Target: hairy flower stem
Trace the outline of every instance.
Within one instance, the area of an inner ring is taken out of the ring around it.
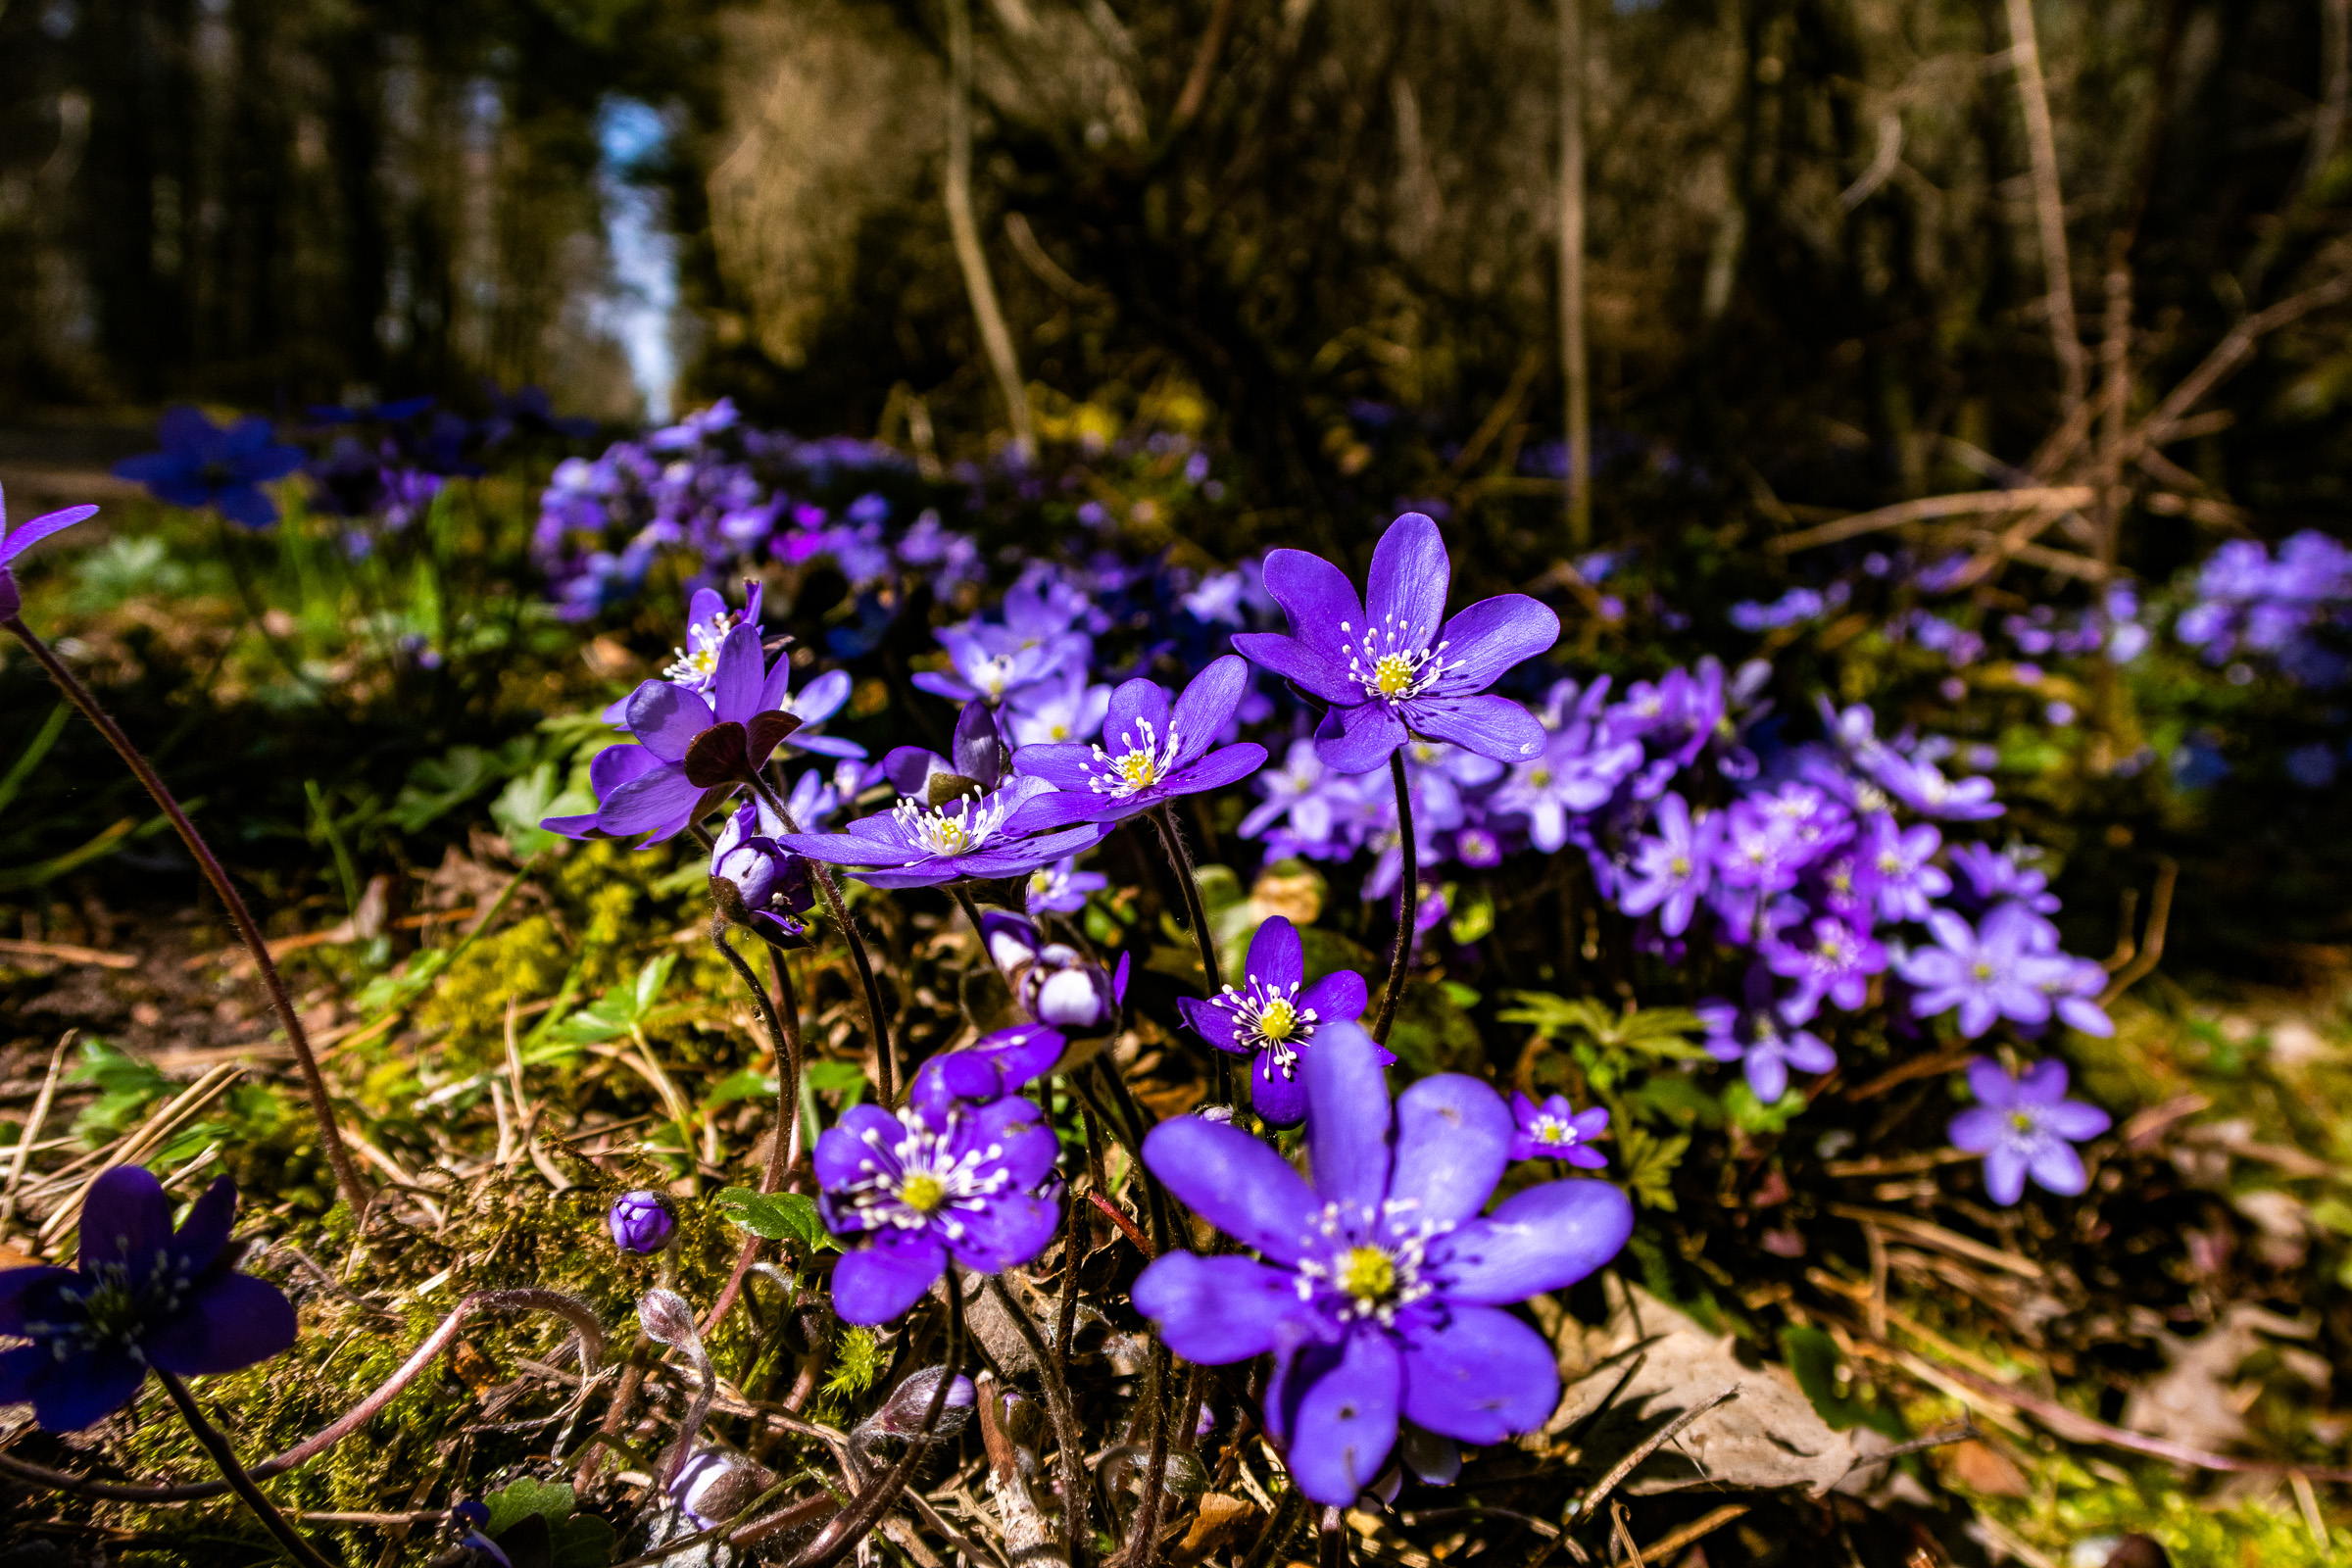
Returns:
[[[1401,857],[1401,879],[1398,896],[1398,924],[1392,955],[1390,970],[1370,1034],[1375,1041],[1385,1045],[1403,986],[1413,948],[1419,897],[1417,848],[1403,750],[1399,748],[1390,759]]]
[[[1216,999],[1222,991],[1220,964],[1192,860],[1170,804],[1163,804],[1152,817],[1176,879],[1203,968],[1207,998]],[[1211,1050],[1215,1100],[1222,1104],[1234,1101],[1226,1053]]]
[[[885,1475],[859,1493],[804,1552],[792,1559],[789,1568],[827,1568],[854,1549],[873,1529],[906,1489],[915,1469],[928,1450],[959,1368],[965,1341],[961,1272],[952,1258],[946,1264],[944,1289],[949,1312],[949,1327],[943,1366],[919,1429],[906,1439],[905,1454]],[[756,1539],[741,1531],[729,1541],[737,1545],[750,1544]]]
[[[1164,1497],[1170,1425],[1169,1394],[1176,1360],[1154,1332],[1154,1375],[1152,1380],[1151,1417],[1152,1426],[1143,1495],[1130,1534],[1130,1544],[1125,1556],[1125,1568],[1151,1568],[1157,1556],[1161,1505]]]
[[[1343,1511],[1336,1507],[1324,1507],[1319,1520],[1318,1568],[1346,1568],[1349,1557],[1348,1533]]]
[[[1017,1301],[1000,1275],[991,1275],[988,1282],[999,1302],[1037,1362],[1056,1439],[1063,1495],[1063,1540],[1070,1568],[1083,1568],[1089,1535],[1086,1516],[1087,1474],[1084,1465],[1085,1444],[1059,1356],[1059,1346],[1050,1351],[1027,1310]]]
[[[237,1459],[225,1437],[209,1423],[186,1386],[175,1376],[158,1369],[157,1375],[190,1430],[233,1490],[290,1555],[302,1568],[331,1568],[327,1560],[312,1545],[265,1494]]]
[[[163,809],[220,902],[256,963],[295,1055],[325,1154],[356,1222],[364,1223],[372,1196],[341,1135],[329,1095],[306,1031],[261,931],[226,871],[156,771],[94,696],[20,617],[6,619],[5,628],[20,639],[70,700],[100,732]]]
[[[886,1106],[897,1103],[895,1063],[876,975],[867,950],[827,865],[810,859],[808,866],[829,912],[848,946],[862,988],[869,1036],[876,1057],[878,1100]],[[763,777],[755,772],[748,776],[752,787],[791,832],[801,831],[786,806]]]
[[[759,1189],[761,1194],[774,1193],[799,1160],[802,1126],[798,1111],[799,1085],[803,1069],[803,1051],[796,997],[780,953],[770,952],[782,1005],[780,1010],[747,961],[727,939],[728,926],[723,918],[714,915],[710,932],[713,942],[752,996],[766,1024],[780,1072],[776,1118]],[[743,1242],[729,1278],[701,1327],[708,1336],[731,1309],[759,1250],[761,1239],[751,1235]]]

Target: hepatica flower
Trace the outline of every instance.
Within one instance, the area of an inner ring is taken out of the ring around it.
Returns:
[[[1513,1093],[1510,1103],[1516,1129],[1509,1154],[1513,1160],[1552,1158],[1586,1169],[1605,1168],[1606,1157],[1588,1145],[1606,1129],[1610,1112],[1600,1105],[1576,1113],[1565,1095],[1552,1095],[1540,1104],[1524,1094]]]
[[[1103,873],[1075,871],[1075,857],[1065,857],[1052,864],[1040,867],[1029,874],[1024,887],[1026,907],[1032,915],[1047,913],[1074,913],[1085,907],[1089,893],[1106,888],[1108,880]]]
[[[1058,1204],[1041,1192],[1053,1174],[1058,1143],[1035,1102],[1010,1095],[979,1105],[957,1096],[954,1079],[939,1073],[920,1074],[907,1103],[895,1114],[868,1103],[853,1107],[819,1137],[814,1152],[821,1217],[833,1234],[851,1245],[833,1274],[834,1308],[851,1324],[880,1324],[902,1315],[941,1277],[950,1256],[966,1268],[992,1274],[1028,1261],[1046,1247],[1058,1225]],[[1021,1042],[1023,1048],[1051,1043],[1045,1065],[1060,1051],[1059,1037],[1043,1030]],[[1001,1072],[995,1083],[1014,1078],[1015,1072]]]
[[[1544,727],[1522,706],[1486,690],[1508,668],[1550,649],[1560,628],[1555,612],[1525,595],[1502,595],[1444,618],[1451,564],[1433,519],[1410,512],[1396,518],[1376,547],[1363,602],[1340,568],[1302,550],[1275,550],[1264,559],[1264,586],[1290,616],[1291,634],[1246,633],[1232,639],[1238,652],[1330,707],[1314,737],[1323,760],[1344,773],[1380,768],[1411,733],[1508,762],[1526,761],[1544,750]]]
[[[14,618],[21,608],[20,592],[11,568],[12,563],[40,541],[94,514],[99,509],[93,505],[75,506],[34,517],[12,530],[6,528],[5,498],[0,494],[0,621]]]
[[[1108,829],[1086,823],[1031,835],[1034,824],[1024,810],[1052,788],[1040,779],[1017,778],[984,794],[964,794],[935,806],[909,796],[889,809],[853,821],[839,834],[782,834],[779,842],[787,849],[817,861],[842,865],[872,886],[887,888],[936,886],[962,880],[1020,876],[1099,844]]]
[[[1979,1056],[1967,1068],[1968,1081],[1980,1103],[1956,1114],[1947,1130],[1954,1147],[1984,1155],[1986,1192],[1998,1203],[2013,1204],[2021,1198],[2027,1175],[2047,1191],[2064,1196],[2078,1196],[2087,1188],[2086,1173],[2073,1145],[2103,1135],[2112,1123],[2107,1113],[2092,1104],[2065,1098],[2070,1074],[2063,1061],[2043,1060],[2015,1078],[1994,1061]]]
[[[1360,974],[1343,969],[1304,988],[1303,945],[1295,925],[1287,917],[1273,916],[1259,926],[1249,950],[1242,987],[1227,984],[1220,995],[1203,1001],[1180,997],[1177,1004],[1189,1026],[1219,1051],[1252,1057],[1250,1080],[1252,1107],[1265,1122],[1278,1127],[1296,1126],[1306,1114],[1305,1091],[1298,1077],[1299,1062],[1322,1030],[1358,1019],[1368,1002],[1368,987]],[[1386,1064],[1396,1058],[1378,1046],[1373,1049]]]
[[[2042,981],[2069,978],[2070,959],[2034,951],[2040,922],[2019,905],[1997,906],[1977,928],[1949,910],[1933,910],[1926,921],[1937,945],[1914,950],[1901,964],[1900,972],[1917,990],[1912,1008],[1916,1016],[1927,1017],[1957,1008],[1960,1035],[1971,1040],[1984,1033],[2001,1016],[2026,1025],[2043,1023],[2053,1010]]]
[[[304,462],[301,449],[276,442],[269,420],[251,416],[223,428],[215,425],[200,410],[184,406],[167,411],[158,426],[161,451],[122,461],[112,469],[116,476],[141,483],[158,501],[189,509],[212,508],[228,519],[250,528],[264,528],[278,520],[277,506],[260,486],[292,472]]]
[[[1264,1403],[1267,1421],[1302,1493],[1321,1504],[1347,1507],[1379,1477],[1404,1422],[1461,1443],[1492,1444],[1538,1427],[1553,1412],[1559,1387],[1551,1350],[1541,1334],[1499,1308],[1581,1280],[1617,1253],[1632,1231],[1632,1204],[1618,1188],[1590,1179],[1546,1183],[1516,1194],[1484,1218],[1479,1214],[1505,1168],[1515,1132],[1510,1112],[1494,1089],[1460,1074],[1427,1077],[1391,1103],[1370,1037],[1354,1024],[1331,1024],[1303,1061],[1311,1182],[1266,1145],[1236,1128],[1187,1116],[1160,1123],[1144,1142],[1145,1162],[1181,1200],[1263,1259],[1168,1252],[1137,1280],[1132,1298],[1177,1354],[1203,1364],[1226,1364],[1272,1352],[1276,1371]]]
[[[150,1368],[183,1377],[231,1371],[276,1355],[293,1345],[297,1333],[296,1311],[276,1287],[234,1271],[241,1250],[228,1242],[237,1192],[228,1178],[218,1179],[196,1201],[175,1233],[162,1183],[141,1166],[117,1166],[99,1175],[82,1204],[77,1268],[30,1267],[0,1272],[0,1334],[31,1342],[0,1353],[0,1403],[31,1402],[38,1425],[52,1432],[77,1431],[130,1401]]]
[[[1657,911],[1661,930],[1669,936],[1679,936],[1687,929],[1712,873],[1719,818],[1709,818],[1694,822],[1682,796],[1670,792],[1659,801],[1655,821],[1659,836],[1640,840],[1619,901],[1624,912],[1638,915]]]
[[[1230,722],[1248,688],[1248,665],[1239,656],[1227,655],[1209,663],[1172,704],[1165,689],[1146,678],[1125,682],[1111,694],[1101,740],[1090,747],[1073,743],[1027,745],[1015,752],[1012,764],[1022,775],[1048,783],[1055,790],[1031,808],[1037,826],[1059,826],[1072,822],[1114,822],[1143,813],[1176,798],[1220,788],[1255,773],[1267,760],[1263,747],[1247,742],[1210,751],[1211,744]]]
[[[1706,1031],[1702,1045],[1712,1058],[1722,1062],[1742,1061],[1745,1081],[1759,1102],[1775,1105],[1788,1091],[1789,1069],[1824,1074],[1838,1065],[1835,1051],[1812,1032],[1788,1022],[1771,999],[1771,983],[1760,975],[1751,975],[1747,1007],[1717,1000],[1702,1001],[1693,1008]]]

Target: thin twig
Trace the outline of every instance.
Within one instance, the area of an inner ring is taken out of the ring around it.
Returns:
[[[1015,450],[1024,468],[1035,460],[1036,442],[1025,386],[978,233],[971,189],[973,43],[968,0],[948,0],[950,89],[948,108],[948,158],[945,192],[953,245],[979,328],[983,346],[1006,407]]]
[[[224,1477],[227,1487],[239,1495],[266,1529],[303,1568],[332,1568],[328,1562],[260,1490],[254,1479],[239,1462],[226,1439],[209,1422],[183,1383],[176,1376],[157,1369],[157,1375],[188,1427]]]
[[[1586,56],[1582,0],[1559,0],[1560,109],[1559,267],[1562,369],[1565,384],[1566,519],[1571,546],[1579,551],[1591,543],[1592,521],[1589,361],[1585,294],[1587,165],[1584,94]]]
[[[77,1034],[78,1029],[69,1029],[61,1036],[27,1120],[18,1142],[4,1193],[0,1195],[0,1235],[14,1222],[19,1189],[31,1152],[43,1129],[61,1074],[65,1057]]]
[[[1738,1396],[1741,1385],[1734,1384],[1703,1402],[1680,1414],[1621,1459],[1597,1483],[1573,1504],[1563,1520],[1563,1528],[1590,1518],[1602,1500],[1635,1469],[1659,1448],[1676,1438],[1704,1415]]]
[[[2112,1004],[2133,984],[2153,970],[2163,956],[2171,905],[2179,871],[2178,862],[2168,857],[2160,861],[2146,931],[2137,954],[2111,981],[2098,1000],[2098,1004],[2103,1008]]]
[[[2053,351],[2061,372],[2063,409],[2071,413],[2083,400],[2086,384],[2085,357],[2080,338],[2073,298],[2064,211],[2052,122],[2031,0],[2007,0],[2007,13],[2022,108],[2026,122],[2039,236],[2047,279],[2047,296]]]

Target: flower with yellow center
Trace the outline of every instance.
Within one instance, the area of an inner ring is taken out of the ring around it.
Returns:
[[[1125,749],[1114,755],[1098,743],[1093,749],[1095,766],[1088,781],[1093,792],[1122,799],[1138,794],[1163,782],[1177,767],[1182,742],[1175,723],[1170,723],[1163,741],[1152,719],[1137,719],[1132,729],[1122,733],[1118,743]]]

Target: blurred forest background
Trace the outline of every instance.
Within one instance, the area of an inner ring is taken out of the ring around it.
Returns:
[[[1095,0],[808,0],[740,9],[681,0],[6,0],[0,11],[0,463],[71,451],[56,426],[137,422],[181,397],[263,410],[425,392],[479,403],[485,382],[547,384],[564,410],[617,421],[732,393],[750,415],[801,430],[976,443],[1009,423],[956,254],[948,191],[956,32],[970,28],[972,227],[1032,406],[1179,377],[1204,401],[1213,436],[1238,454],[1261,522],[1330,518],[1438,487],[1475,435],[1536,490],[1564,473],[1560,243],[1564,94],[1582,87],[1587,323],[1599,539],[1675,526],[1678,514],[1761,523],[1981,483],[2031,454],[2080,393],[2119,322],[2150,385],[2180,375],[2236,322],[2324,270],[2345,218],[2347,49],[2343,0],[2046,0],[2031,8],[2050,116],[2041,176],[2014,6],[1999,0],[1588,0],[1582,16],[1526,0],[1200,0],[1120,7]],[[2310,325],[2270,342],[2233,423],[2185,448],[2199,476],[2283,532],[2340,506],[2347,357],[2337,327]],[[2212,543],[2177,516],[2134,545],[2155,575]],[[2052,311],[2074,316],[2076,363],[2053,351]],[[2055,239],[2072,287],[2049,286]]]

